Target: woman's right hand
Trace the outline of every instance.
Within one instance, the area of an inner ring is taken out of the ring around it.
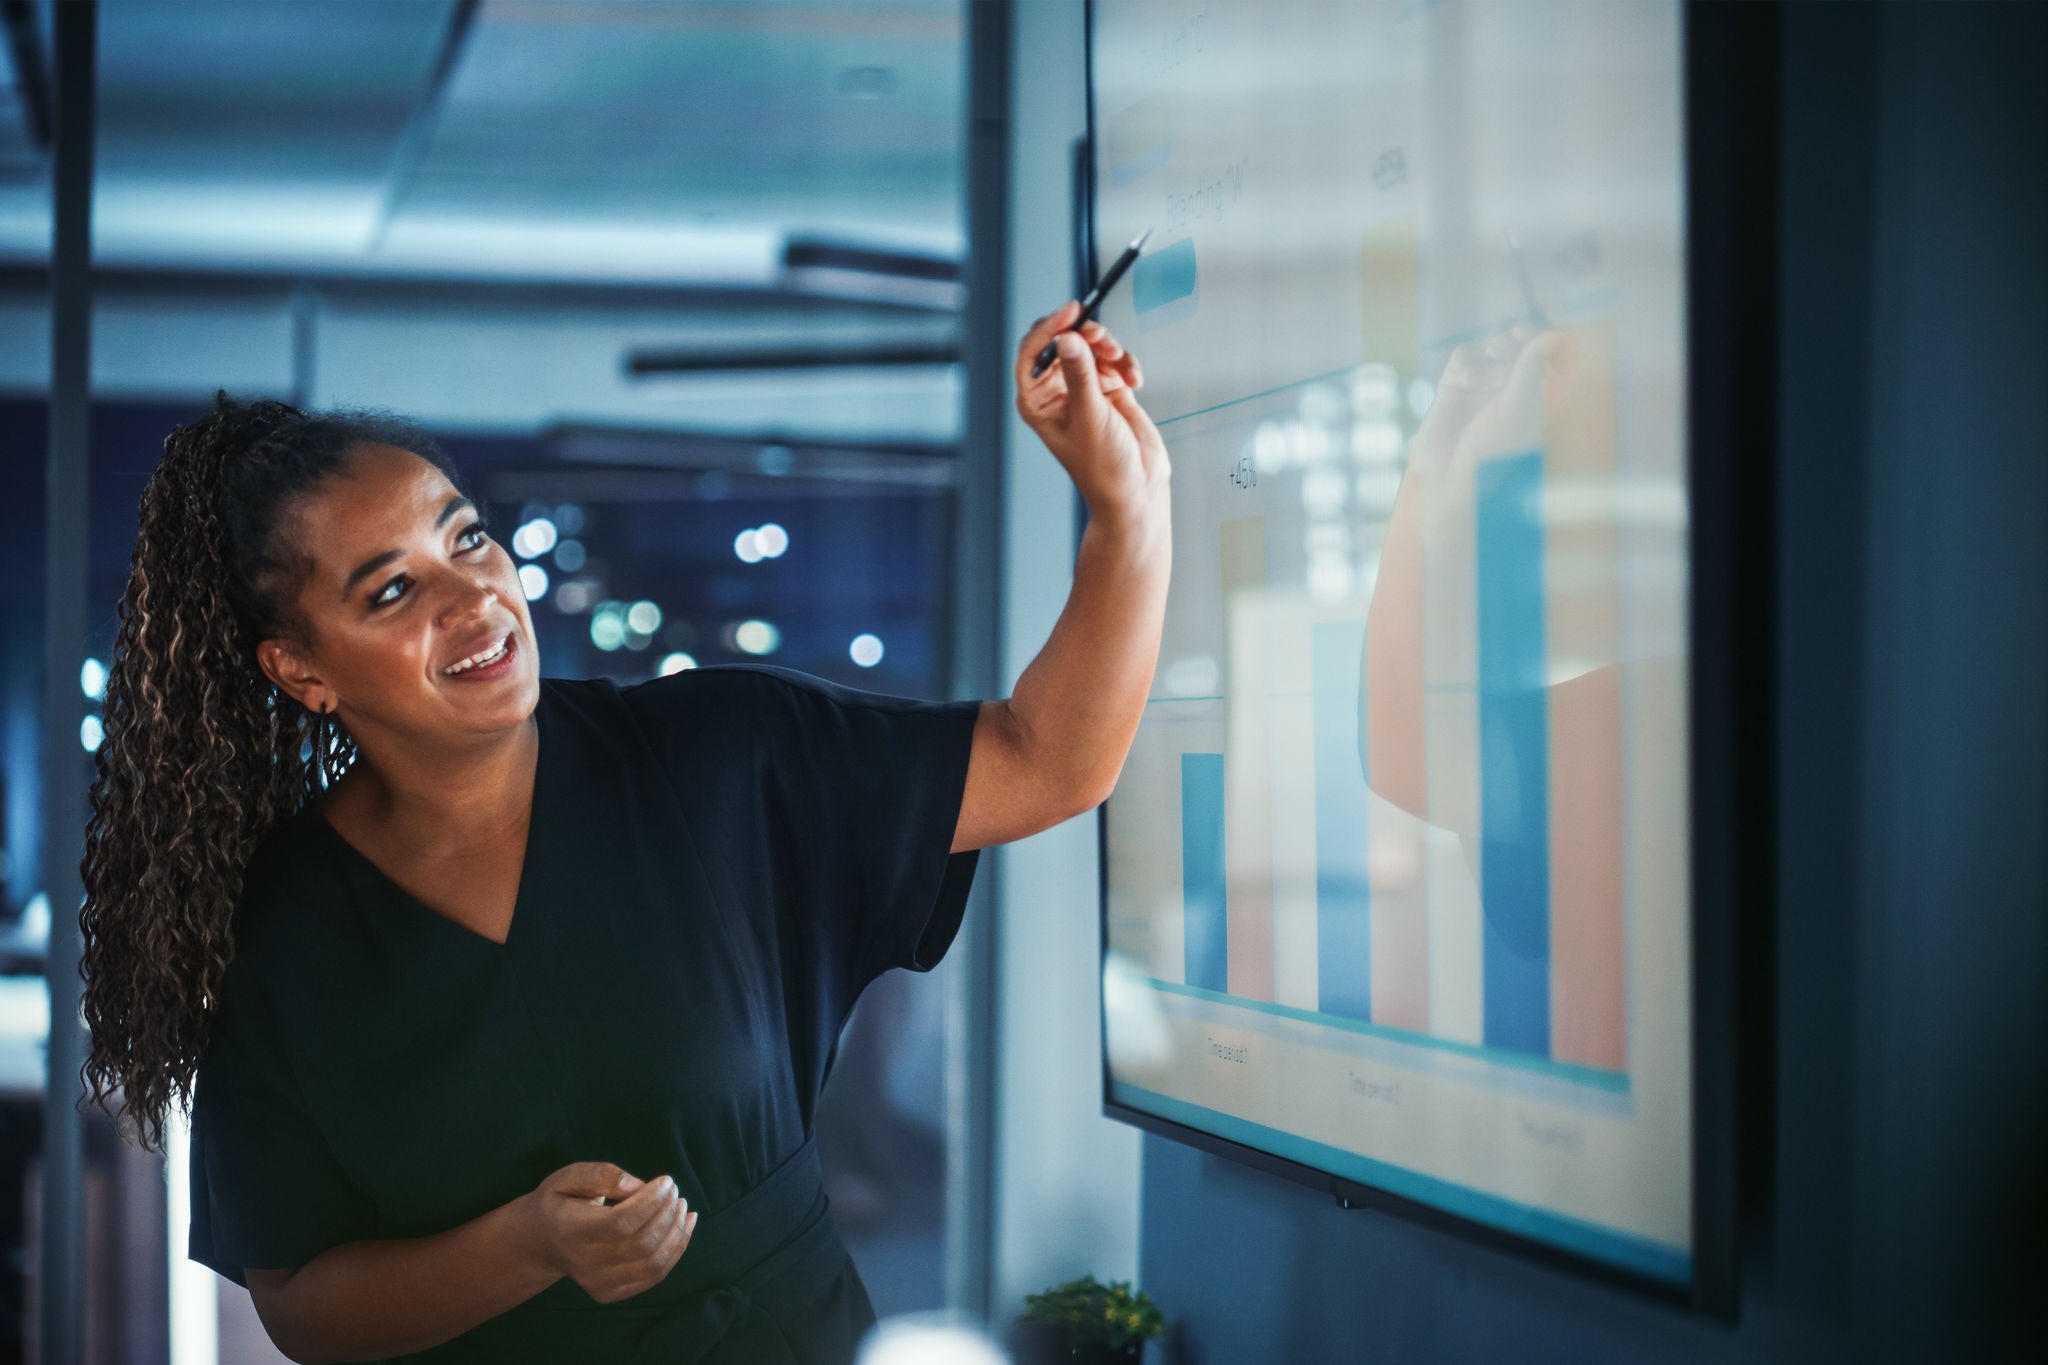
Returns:
[[[1054,313],[1037,320],[1018,345],[1014,375],[1017,411],[1066,470],[1093,516],[1104,517],[1164,499],[1171,463],[1159,430],[1135,399],[1134,392],[1143,382],[1138,362],[1095,319],[1083,324],[1056,363],[1034,379],[1030,370],[1046,344],[1060,340],[1080,312],[1079,300],[1070,300]]]
[[[581,1162],[562,1167],[542,1181],[528,1198],[533,1235],[540,1254],[552,1268],[570,1277],[599,1303],[611,1303],[639,1294],[662,1280],[686,1249],[698,1220],[667,1175],[645,1182],[610,1162]],[[620,1201],[606,1206],[606,1198]]]

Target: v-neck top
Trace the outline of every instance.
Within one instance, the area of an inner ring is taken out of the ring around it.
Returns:
[[[926,702],[861,691],[785,668],[753,664],[704,667],[624,687],[605,680],[542,679],[532,817],[508,937],[502,945],[423,905],[344,838],[311,803],[259,841],[233,917],[233,945],[194,1085],[189,1256],[244,1284],[244,1267],[291,1268],[344,1241],[424,1236],[456,1226],[523,1195],[568,1163],[607,1160],[644,1179],[670,1173],[701,1223],[671,1279],[696,1255],[724,1210],[767,1209],[765,1188],[796,1183],[840,1032],[864,987],[887,968],[930,969],[955,937],[979,852],[951,853],[978,701]],[[567,1278],[449,1345],[403,1359],[721,1360],[680,1321],[650,1335],[656,1291],[602,1306]],[[818,1300],[840,1322],[805,1346],[810,1325],[776,1320],[793,1360],[842,1360],[872,1312],[848,1261],[844,1280]],[[645,1353],[657,1336],[679,1353]]]
[[[530,830],[540,817],[539,800],[544,785],[540,770],[541,757],[537,749],[533,781],[533,806],[529,813],[529,833],[521,854],[521,870],[515,890],[513,911],[504,941],[490,939],[427,906],[390,876],[371,858],[360,850],[326,818],[311,807],[300,813],[299,822],[333,846],[339,858],[386,891],[391,902],[447,920],[452,926],[488,944],[508,949],[512,930],[519,922],[519,911],[526,898],[526,888],[532,877],[535,841]],[[536,706],[536,727],[541,724]]]

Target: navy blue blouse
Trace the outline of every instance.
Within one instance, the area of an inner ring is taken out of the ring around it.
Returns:
[[[401,889],[310,806],[266,836],[251,862],[235,917],[235,946],[196,1083],[192,1119],[190,1256],[240,1284],[244,1267],[294,1267],[337,1243],[438,1233],[516,1198],[569,1162],[610,1161],[645,1179],[668,1172],[701,1218],[690,1247],[661,1286],[605,1306],[567,1279],[449,1344],[404,1360],[845,1360],[873,1314],[817,1188],[808,1136],[841,1030],[864,987],[888,967],[929,970],[956,934],[979,851],[951,854],[978,701],[924,702],[867,693],[777,666],[731,665],[695,669],[622,688],[606,680],[541,680],[533,816],[508,939],[501,946],[430,909]]]

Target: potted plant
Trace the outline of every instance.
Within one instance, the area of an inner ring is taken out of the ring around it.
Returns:
[[[1026,1295],[1026,1306],[1012,1330],[1012,1346],[1021,1365],[1073,1365],[1134,1365],[1141,1360],[1145,1342],[1164,1333],[1165,1323],[1148,1295],[1133,1290],[1128,1280],[1103,1284],[1091,1274],[1039,1293]]]

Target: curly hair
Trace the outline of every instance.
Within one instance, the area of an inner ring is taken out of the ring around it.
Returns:
[[[109,669],[83,861],[82,1005],[92,1044],[82,1072],[90,1100],[106,1111],[114,1087],[144,1149],[160,1149],[169,1105],[189,1101],[224,973],[234,951],[232,922],[248,860],[263,835],[348,771],[357,750],[336,717],[310,711],[274,686],[255,663],[258,642],[300,633],[294,602],[308,564],[282,531],[282,515],[318,481],[344,470],[354,448],[385,443],[417,453],[457,483],[451,462],[423,427],[380,408],[308,412],[272,399],[241,403],[217,389],[212,411],[172,431],[141,499],[138,530]]]

